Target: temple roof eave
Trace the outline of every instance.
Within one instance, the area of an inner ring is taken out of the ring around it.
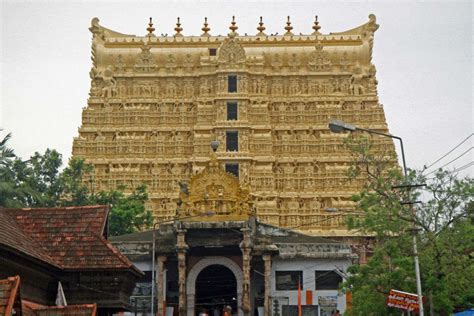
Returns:
[[[318,34],[282,35],[251,35],[237,36],[238,40],[243,46],[254,45],[276,45],[280,44],[284,45],[293,44],[299,45],[319,41],[324,45],[360,45],[368,30],[373,33],[378,27],[375,15],[371,14],[369,17],[369,21],[357,27],[345,31],[337,32],[332,32],[328,34]],[[146,43],[151,46],[160,45],[183,45],[196,44],[205,46],[211,44],[219,44],[225,41],[229,37],[224,35],[212,35],[160,36],[158,37],[153,34],[141,36],[121,33],[107,28],[99,24],[99,19],[95,16],[91,22],[91,26],[89,30],[103,40],[109,46],[129,46],[142,45]]]
[[[345,31],[339,32],[332,32],[328,34],[331,35],[365,35],[363,34],[367,31],[375,32],[378,28],[379,26],[380,25],[376,24],[376,17],[374,14],[370,14],[369,17],[369,21],[359,26]]]

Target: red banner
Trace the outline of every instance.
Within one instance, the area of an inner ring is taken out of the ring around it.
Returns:
[[[418,295],[414,294],[395,290],[391,289],[387,301],[387,306],[390,307],[418,313],[419,312]]]

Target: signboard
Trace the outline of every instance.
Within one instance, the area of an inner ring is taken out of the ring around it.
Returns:
[[[320,307],[321,315],[322,316],[328,316],[332,315],[335,310],[337,310],[337,303],[338,297],[336,296],[318,296],[318,302]]]
[[[302,316],[320,316],[319,313],[318,306],[316,305],[302,305]],[[282,306],[282,316],[293,316],[298,315],[298,305],[286,305]]]
[[[416,294],[409,293],[395,290],[391,289],[387,301],[387,306],[408,311],[419,312],[418,297]]]

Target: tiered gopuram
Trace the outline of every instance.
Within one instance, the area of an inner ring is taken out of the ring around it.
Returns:
[[[378,28],[374,14],[367,23],[346,32],[321,34],[318,22],[314,22],[312,34],[295,35],[288,17],[283,35],[268,35],[262,20],[258,25],[256,35],[237,34],[237,23],[232,19],[229,35],[213,36],[206,19],[201,36],[185,36],[179,20],[173,36],[157,36],[151,20],[145,36],[126,35],[104,28],[96,17],[92,21],[92,60],[90,97],[82,115],[82,125],[73,146],[73,156],[82,157],[95,168],[93,182],[95,191],[112,189],[124,185],[130,189],[144,183],[150,194],[149,206],[157,220],[169,219],[176,215],[181,184],[185,184],[192,174],[202,169],[211,157],[210,141],[219,140],[217,159],[226,170],[238,175],[241,184],[248,187],[259,220],[277,226],[293,228],[320,235],[347,236],[351,234],[344,227],[344,218],[352,209],[351,195],[359,191],[363,184],[363,179],[349,181],[347,174],[352,155],[344,148],[343,141],[347,134],[334,134],[328,130],[328,121],[334,118],[363,127],[388,132],[383,109],[378,100],[375,67],[371,62],[374,33]],[[387,138],[373,138],[378,150],[393,150],[393,143]]]

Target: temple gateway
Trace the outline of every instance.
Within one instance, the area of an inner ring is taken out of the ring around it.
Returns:
[[[356,260],[364,262],[367,239],[347,229],[344,219],[354,211],[353,194],[360,191],[365,182],[362,178],[348,180],[347,173],[353,156],[343,145],[347,134],[333,134],[328,129],[329,119],[337,119],[365,128],[388,133],[385,115],[377,95],[376,69],[372,62],[374,34],[378,27],[375,16],[370,14],[368,22],[348,31],[322,34],[316,18],[310,34],[294,34],[289,16],[282,35],[269,35],[261,18],[255,35],[239,35],[237,23],[233,17],[227,36],[213,35],[206,18],[200,36],[187,36],[179,19],[174,34],[157,36],[151,18],[145,36],[123,34],[103,27],[95,17],[90,28],[92,35],[92,60],[90,96],[82,114],[82,125],[73,145],[73,156],[83,158],[95,168],[89,183],[94,191],[107,190],[125,186],[129,192],[142,183],[147,186],[150,198],[147,206],[152,210],[156,225],[154,230],[112,238],[114,244],[145,273],[135,290],[132,303],[135,313],[166,315],[196,315],[205,311],[210,315],[296,315],[300,304],[305,315],[329,315],[336,310],[344,311],[350,304],[350,297],[338,289],[346,274],[346,269]],[[386,138],[374,137],[374,151],[394,153],[393,142]]]
[[[152,275],[157,275],[150,290],[148,282],[139,283],[134,296],[136,311],[146,315],[153,309],[157,315],[184,315],[193,316],[203,312],[214,315],[223,315],[227,309],[232,315],[296,315],[298,306],[298,296],[304,296],[302,303],[306,315],[329,315],[334,309],[345,310],[347,296],[339,291],[339,284],[346,275],[346,269],[358,258],[349,245],[319,237],[305,235],[259,222],[256,218],[254,206],[250,198],[248,188],[241,186],[237,177],[227,172],[221,167],[214,153],[208,166],[201,172],[191,177],[189,185],[182,185],[176,221],[160,225],[155,232],[150,231],[110,238],[112,243],[144,270],[152,270]],[[157,292],[156,306],[151,306],[150,295]],[[153,257],[156,261],[153,269]]]

